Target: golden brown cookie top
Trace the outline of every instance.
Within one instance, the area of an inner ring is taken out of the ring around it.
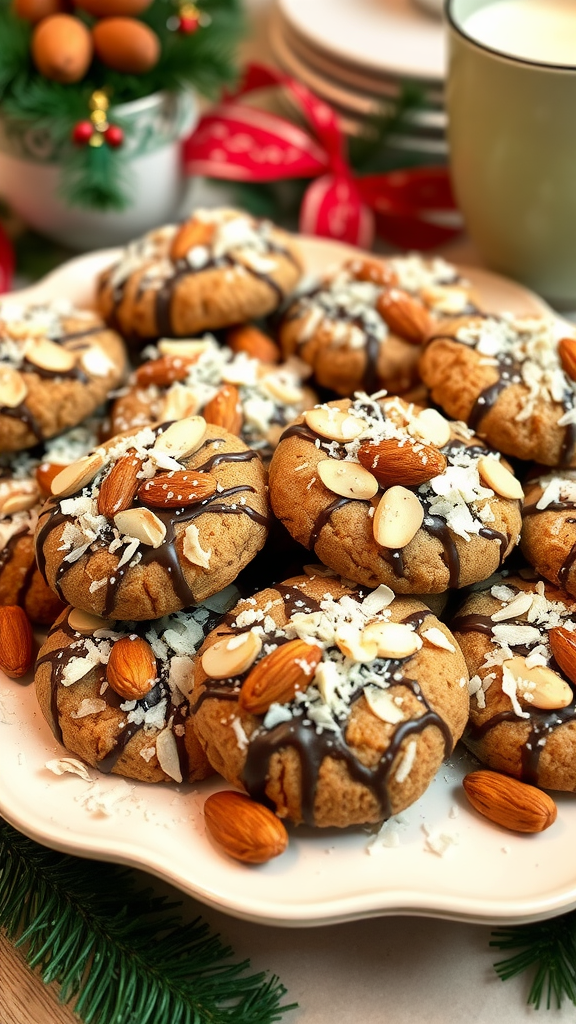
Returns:
[[[241,783],[256,800],[265,800],[270,766],[276,755],[283,757],[286,776],[290,774],[290,751],[296,752],[301,764],[297,800],[278,807],[278,813],[311,823],[346,825],[353,821],[377,819],[390,814],[390,785],[402,784],[411,773],[420,735],[432,725],[441,736],[439,764],[443,750],[448,753],[463,727],[467,711],[466,676],[463,660],[450,634],[422,602],[396,597],[386,585],[369,592],[328,575],[321,565],[317,574],[310,566],[311,577],[296,577],[240,602],[205,643],[196,666],[195,707],[200,718],[216,701],[236,734],[236,752],[231,751],[226,777]],[[330,765],[342,765],[342,807],[322,809],[323,798],[335,783]],[[370,806],[352,809],[357,782],[371,793]]]
[[[87,610],[124,619],[144,619],[191,605],[228,584],[264,543],[268,522],[264,472],[257,455],[235,437],[197,416],[115,437],[57,475],[52,482],[53,497],[43,509],[36,541],[39,567],[54,590]]]

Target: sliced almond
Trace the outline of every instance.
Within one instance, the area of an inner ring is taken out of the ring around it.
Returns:
[[[197,412],[199,405],[198,399],[193,388],[188,387],[181,384],[174,384],[165,395],[160,414],[158,418],[160,422],[168,422],[177,421],[192,416]]]
[[[76,354],[46,338],[27,343],[25,350],[25,355],[28,362],[41,369],[55,373],[65,373],[71,370],[76,364]]]
[[[201,354],[215,347],[215,341],[209,336],[203,339],[161,339],[157,344],[157,348],[161,355],[165,355],[177,357],[188,360],[191,363],[195,363]]]
[[[396,704],[391,694],[387,691],[383,690],[376,686],[369,686],[364,689],[364,694],[367,704],[374,715],[382,721],[394,725],[400,722],[404,719],[404,714],[401,705]]]
[[[561,669],[572,683],[576,685],[576,633],[568,630],[563,627],[555,627],[549,631],[549,640],[553,656]]]
[[[184,558],[191,563],[206,569],[210,569],[210,560],[213,550],[211,547],[206,550],[202,549],[198,527],[192,522],[187,528],[184,534],[183,549]]]
[[[344,443],[350,442],[361,435],[367,428],[367,422],[333,407],[316,407],[304,413],[304,420],[309,428],[322,437]]]
[[[424,409],[410,421],[407,429],[410,434],[440,448],[444,447],[449,441],[451,437],[451,427],[449,421],[437,411],[433,409]]]
[[[201,660],[202,668],[210,678],[219,679],[231,678],[244,673],[253,663],[262,649],[262,639],[255,633],[250,631],[245,633],[237,634],[221,639],[207,649],[203,654]]]
[[[505,498],[512,499],[523,499],[524,493],[521,484],[509,470],[496,458],[489,456],[483,456],[478,463],[478,470],[484,482],[497,494]]]
[[[509,671],[515,680],[518,693],[520,697],[524,697],[526,704],[542,709],[552,710],[566,707],[571,704],[574,697],[572,689],[564,679],[550,668],[542,666],[527,667],[525,659],[521,656],[516,656],[503,662],[503,667]]]
[[[304,398],[304,394],[301,388],[293,384],[288,383],[276,374],[270,373],[262,377],[260,383],[269,394],[278,402],[285,405],[300,405]]]
[[[380,546],[392,549],[400,549],[406,546],[414,537],[422,525],[424,514],[423,508],[415,493],[401,486],[393,486],[383,494],[376,508],[373,519],[373,531],[376,542]]]
[[[322,648],[308,643],[301,639],[295,639],[279,646],[260,660],[251,670],[242,686],[239,697],[239,708],[253,714],[265,714],[272,703],[286,704],[293,699],[297,691],[305,692],[322,657]]]
[[[317,464],[317,470],[320,478],[326,487],[334,493],[342,496],[362,500],[370,499],[377,493],[379,485],[375,477],[360,465],[356,463],[334,459],[324,459]]]
[[[558,352],[562,366],[566,374],[574,381],[576,381],[576,338],[566,337],[560,340],[558,344]]]
[[[129,508],[132,504],[137,493],[140,481],[138,475],[142,468],[142,460],[133,450],[118,460],[104,478],[100,486],[97,503],[99,513],[109,518],[113,518],[116,514]]]
[[[171,728],[166,728],[156,737],[156,752],[159,764],[164,773],[180,784],[183,780],[178,751],[177,743]]]
[[[392,289],[383,291],[376,302],[377,311],[393,333],[408,341],[419,344],[425,341],[430,331],[432,322],[428,311],[422,302],[405,292],[392,287]]]
[[[183,224],[176,232],[171,243],[170,254],[170,258],[174,261],[185,259],[190,251],[199,246],[209,246],[214,235],[216,225],[195,219],[191,219]]]
[[[0,407],[15,408],[23,403],[28,393],[28,389],[23,376],[16,370],[10,367],[0,368]]]
[[[378,655],[378,645],[375,639],[370,640],[370,638],[365,636],[361,630],[349,624],[343,624],[337,630],[335,637],[337,645],[342,653],[347,657],[359,663],[366,663],[374,660]]]
[[[96,631],[100,629],[109,629],[111,625],[110,621],[93,614],[77,608],[72,608],[69,613],[68,618],[68,623],[73,630],[84,635],[91,635]]]
[[[251,325],[242,325],[228,330],[226,334],[226,342],[233,352],[244,352],[252,358],[256,358],[261,362],[267,364],[274,364],[280,362],[280,351],[277,345],[265,334],[257,328]]]
[[[408,440],[401,444],[395,439],[385,439],[376,443],[366,443],[358,450],[358,458],[362,466],[371,471],[381,486],[388,487],[392,485],[415,486],[428,481],[444,472],[447,465],[446,457],[434,446],[422,443],[416,444]]]
[[[136,507],[122,511],[114,516],[114,522],[121,534],[137,539],[143,544],[156,548],[162,544],[166,535],[166,525],[149,509]]]
[[[452,653],[456,652],[456,647],[438,627],[431,627],[422,631],[421,636],[429,643],[433,646],[448,651]]]
[[[243,414],[239,391],[234,384],[225,383],[216,394],[204,407],[203,414],[206,422],[221,427],[232,434],[239,435],[243,425]]]
[[[432,307],[435,313],[441,313],[447,316],[457,316],[463,313],[470,300],[468,291],[464,288],[452,285],[443,286],[439,285],[435,285],[424,288],[420,293],[423,300],[427,306]]]
[[[499,773],[486,770],[480,770],[466,775],[463,781],[464,790],[470,802],[475,809],[490,820],[506,828],[523,833],[534,833],[542,831],[552,825],[557,816],[557,808],[551,797],[540,789]]]
[[[38,504],[40,497],[40,493],[36,490],[29,492],[17,492],[9,494],[1,504],[0,511],[3,516],[10,516],[23,511],[28,511]]]
[[[91,483],[105,464],[105,457],[101,452],[97,451],[78,460],[61,470],[54,478],[51,485],[52,494],[59,498],[69,497],[79,492]]]
[[[206,420],[201,416],[193,416],[172,424],[157,437],[151,452],[158,452],[176,459],[186,458],[199,448],[206,434]]]
[[[368,624],[363,630],[363,644],[376,644],[378,656],[383,658],[400,659],[409,657],[422,648],[422,639],[414,629],[404,623],[382,622],[375,622]]]
[[[534,598],[534,594],[527,591],[521,592],[511,601],[495,612],[491,616],[492,621],[497,622],[502,622],[513,618],[517,618],[526,613],[532,605]]]

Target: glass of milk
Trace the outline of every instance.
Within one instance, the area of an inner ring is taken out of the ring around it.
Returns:
[[[450,39],[447,96],[451,169],[456,195],[470,235],[489,266],[527,284],[560,308],[576,308],[576,0],[447,0],[447,11]]]

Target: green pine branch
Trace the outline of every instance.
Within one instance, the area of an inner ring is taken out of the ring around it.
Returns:
[[[495,970],[503,981],[530,970],[533,975],[527,1002],[538,1010],[543,1003],[549,1010],[553,1004],[559,1009],[564,999],[568,999],[576,1006],[576,910],[564,915],[547,920],[524,925],[500,929],[494,932],[490,945],[505,951],[518,950],[515,954],[494,964]]]
[[[61,987],[60,1002],[75,1002],[74,1011],[87,1024],[271,1024],[295,1006],[281,1003],[286,991],[277,978],[262,974],[247,974],[250,962],[230,963],[232,954],[199,918],[187,925],[173,911],[180,905],[152,895],[151,890],[137,890],[132,872],[109,865],[84,861],[48,850],[21,835],[0,819],[0,927],[11,941],[25,948],[27,964],[38,971],[46,985],[56,981]]]

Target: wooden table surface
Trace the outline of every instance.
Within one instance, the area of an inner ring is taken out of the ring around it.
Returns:
[[[59,1004],[57,989],[53,986],[45,987],[27,966],[21,953],[0,932],[0,1024],[74,1024],[78,1024],[78,1018],[74,1016],[70,1009]]]

